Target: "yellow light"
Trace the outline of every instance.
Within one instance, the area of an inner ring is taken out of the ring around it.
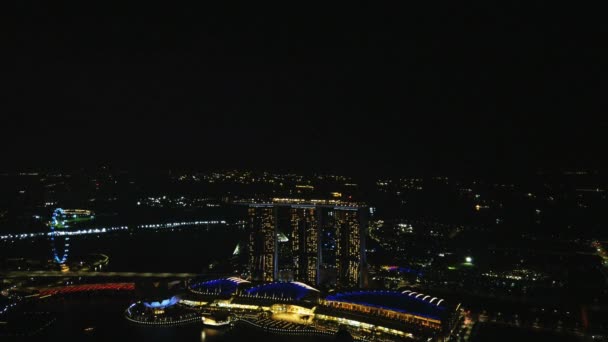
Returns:
[[[314,186],[308,185],[296,185],[296,188],[311,189],[311,190],[314,189]]]

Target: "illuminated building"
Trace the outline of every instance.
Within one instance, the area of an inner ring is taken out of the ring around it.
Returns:
[[[375,324],[375,330],[398,336],[426,340],[448,340],[459,317],[460,304],[455,306],[447,304],[443,299],[426,294],[407,290],[402,292],[386,291],[356,291],[332,294],[320,301],[321,306],[315,311],[315,320],[320,321],[327,320],[356,326],[360,329],[368,329]]]
[[[378,291],[358,290],[334,293],[323,297],[321,292],[313,287],[301,282],[274,282],[255,285],[238,278],[225,278],[216,280],[209,280],[191,287],[191,293],[186,295],[189,299],[180,299],[180,303],[195,310],[205,325],[217,326],[226,325],[233,321],[243,320],[266,331],[292,334],[331,331],[330,337],[334,334],[336,326],[341,326],[354,335],[363,336],[375,335],[380,340],[404,339],[419,341],[447,341],[455,330],[461,317],[460,304],[453,305],[441,298],[425,293],[415,292],[411,290],[399,291]],[[150,320],[142,316],[139,309],[126,318],[138,319],[149,325]],[[274,330],[269,328],[282,321],[292,323],[289,327],[282,326]],[[162,317],[168,317],[164,311]],[[176,315],[170,312],[172,318]]]
[[[295,272],[295,279],[310,284],[318,284],[319,280],[319,265],[321,257],[320,240],[320,226],[319,222],[320,218],[319,211],[315,206],[295,205],[290,210],[291,217],[292,235],[291,243],[293,256],[293,265]]]
[[[271,203],[248,203],[249,231],[249,262],[252,280],[258,281],[295,280],[314,285],[320,284],[320,265],[324,257],[321,246],[321,227],[331,228],[330,236],[335,235],[335,247],[332,243],[332,256],[324,262],[330,262],[334,270],[338,272],[337,281],[341,287],[364,287],[365,253],[365,232],[367,225],[367,207],[360,203],[346,202],[334,200],[312,200],[275,198]],[[324,226],[323,222],[327,219],[328,224]]]
[[[258,299],[273,299],[277,301],[283,300],[286,301],[307,301],[315,304],[319,300],[320,291],[306,284],[299,282],[273,282],[252,287],[242,292],[241,297],[252,297]]]
[[[176,305],[181,301],[176,295],[167,299],[151,302],[141,301],[131,304],[125,311],[124,315],[126,319],[134,323],[149,325],[170,325],[190,323],[196,322],[201,320],[200,315],[188,308],[188,304],[182,305]]]
[[[365,258],[365,229],[367,222],[366,212],[362,208],[342,207],[335,207],[333,211],[333,216],[336,233],[336,254],[337,282],[339,286],[348,287],[364,287],[364,280],[363,273],[366,261]]]
[[[198,282],[194,282],[189,285],[189,288],[191,292],[203,295],[208,294],[208,295],[223,296],[230,296],[238,292],[239,288],[244,285],[250,284],[251,283],[241,278],[233,277],[217,279]]]
[[[249,242],[249,263],[252,279],[264,281],[274,281],[277,276],[278,264],[278,260],[277,223],[277,215],[275,207],[271,205],[255,204],[251,204],[248,209],[249,229],[250,233]]]
[[[369,314],[372,313],[376,316],[424,326],[434,329],[441,329],[442,323],[442,318],[446,309],[445,304],[443,299],[420,293],[409,291],[404,292],[382,291],[358,291],[334,294],[327,297],[322,303],[324,306],[343,310],[347,312],[360,312]]]
[[[85,221],[94,219],[94,214],[91,210],[81,209],[67,209],[57,208],[53,213],[49,225],[58,228],[66,228],[73,223],[76,223],[80,221]]]
[[[157,314],[163,313],[165,308],[172,306],[178,303],[179,302],[179,298],[177,296],[173,296],[173,297],[166,299],[155,301],[147,302],[143,302],[143,304],[146,308],[151,309]]]
[[[216,327],[225,326],[230,324],[231,320],[231,318],[229,314],[223,313],[225,314],[219,314],[202,316],[201,319],[203,324],[207,326]]]
[[[278,257],[279,269],[277,278],[274,280],[279,281],[294,281],[294,272],[292,243],[289,237],[285,233],[279,232],[277,237],[279,246],[278,249]],[[279,222],[278,226],[279,228],[287,226],[287,227],[291,227],[290,223],[281,222],[281,211],[279,208]],[[283,216],[289,216],[288,214]],[[290,237],[292,235],[288,233]]]

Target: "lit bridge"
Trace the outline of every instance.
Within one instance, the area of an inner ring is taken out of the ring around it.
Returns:
[[[84,271],[74,272],[50,271],[11,271],[9,272],[0,272],[0,278],[19,278],[58,277],[64,278],[65,277],[88,277],[86,278],[94,277],[117,278],[171,278],[175,279],[192,278],[199,276],[199,274],[191,273],[165,273],[143,272],[88,272]]]
[[[87,292],[110,291],[135,291],[135,283],[106,283],[104,284],[86,284],[58,287],[47,289],[40,290],[39,297],[42,298],[48,297],[54,295],[63,295],[77,293]]]

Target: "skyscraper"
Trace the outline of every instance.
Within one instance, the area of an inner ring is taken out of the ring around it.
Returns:
[[[333,213],[336,230],[336,256],[337,278],[337,285],[345,287],[363,287],[364,283],[365,251],[365,229],[367,222],[366,212],[362,208],[344,207],[335,207]]]
[[[315,285],[319,284],[319,266],[321,257],[320,240],[320,213],[319,209],[313,205],[295,205],[290,208],[291,222],[291,241],[293,256],[293,260],[294,278],[299,281]]]
[[[251,204],[248,209],[249,229],[250,234],[249,239],[249,262],[251,275],[253,280],[268,281],[274,281],[277,275],[278,261],[278,257],[277,253],[278,249],[276,224],[277,220],[275,206],[269,205]]]
[[[326,250],[332,254],[324,268],[326,280],[333,282],[331,274],[335,275],[337,285],[343,287],[365,287],[365,239],[367,223],[367,207],[358,204],[326,200],[302,200],[280,199],[269,203],[248,203],[249,249],[249,263],[252,280],[261,281],[296,280],[312,285],[317,285],[321,282],[320,266],[324,258],[321,246],[322,234],[321,227],[327,230],[325,234],[332,238],[331,246],[326,246]],[[279,255],[279,242],[282,242],[281,253]],[[322,225],[327,219],[327,225]]]

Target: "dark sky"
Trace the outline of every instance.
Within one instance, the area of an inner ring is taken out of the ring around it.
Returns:
[[[73,7],[48,4],[41,6],[16,2],[16,10],[9,28],[2,64],[3,105],[0,142],[7,168],[54,164],[70,166],[103,162],[201,168],[247,167],[273,169],[441,173],[466,172],[501,172],[570,167],[605,167],[608,54],[607,23],[599,9],[579,7],[557,8],[555,4],[491,5],[472,7],[463,2],[441,5],[394,8],[209,8],[133,6]]]

